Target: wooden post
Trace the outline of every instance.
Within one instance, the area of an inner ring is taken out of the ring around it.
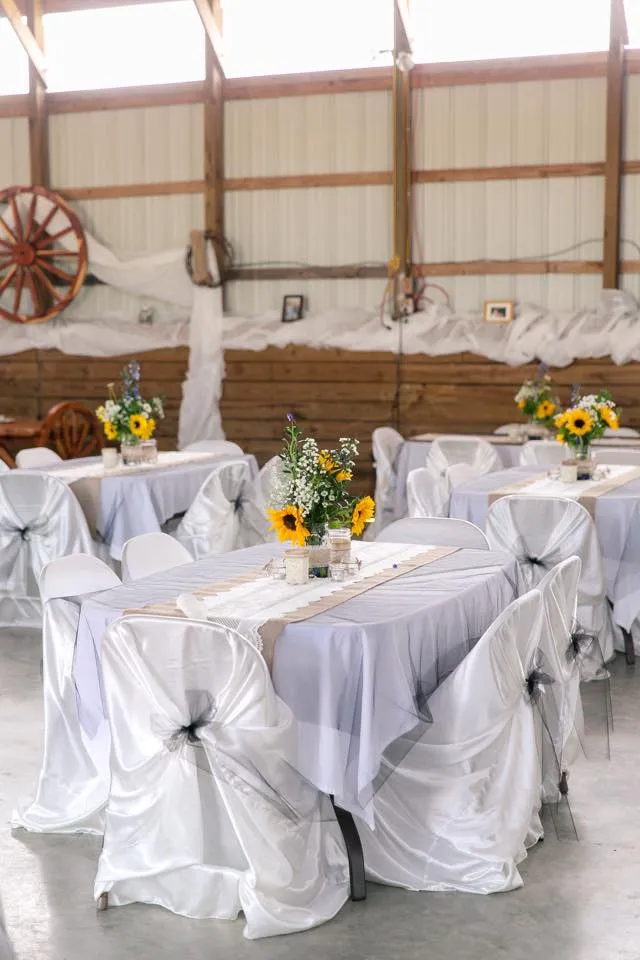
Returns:
[[[623,141],[625,77],[625,47],[627,36],[624,0],[611,0],[610,23],[610,39],[607,69],[607,105],[606,128],[603,273],[603,289],[615,289],[619,288],[620,272],[620,224],[621,192],[623,169],[622,161]]]
[[[205,230],[217,233],[221,238],[224,234],[224,142],[223,138],[224,116],[224,75],[220,61],[212,43],[207,38],[206,53],[206,73],[204,106],[205,146]],[[220,0],[207,0],[219,31],[222,31],[222,14]]]
[[[48,114],[45,83],[30,57],[29,66],[29,89],[30,93],[29,122],[30,163],[31,185],[50,186],[48,124]],[[27,22],[40,51],[44,59],[43,46],[42,0],[27,0]]]
[[[393,78],[392,87],[393,169],[393,252],[392,259],[393,281],[393,314],[397,319],[402,313],[406,290],[406,280],[411,276],[412,244],[411,190],[411,98],[410,75],[407,62],[411,53],[408,22],[407,0],[393,0],[394,16]]]

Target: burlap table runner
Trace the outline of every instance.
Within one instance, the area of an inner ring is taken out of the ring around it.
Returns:
[[[564,496],[575,500],[587,509],[591,516],[595,519],[596,502],[599,497],[617,488],[640,478],[640,467],[635,467],[621,474],[606,478],[600,481],[577,481],[585,484],[585,493],[578,497],[569,496],[569,491],[564,492]],[[506,496],[517,494],[529,487],[540,482],[541,477],[534,477],[505,486],[489,494],[489,505]],[[562,483],[558,480],[558,493],[540,493],[542,497],[556,496],[563,497]],[[566,486],[574,488],[574,483]]]
[[[263,644],[262,652],[270,671],[272,667],[276,641],[287,624],[301,621],[327,611],[366,592],[374,587],[457,552],[461,548],[455,547],[434,547],[408,560],[398,563],[379,573],[362,577],[355,582],[344,586],[330,595],[311,602],[278,618],[267,620],[258,630]],[[219,594],[237,586],[262,579],[268,579],[269,575],[265,568],[254,568],[244,574],[192,591],[193,595],[201,599]],[[184,614],[177,606],[177,598],[174,600],[126,610],[124,615],[156,615],[183,618]],[[212,620],[216,619],[214,614]]]

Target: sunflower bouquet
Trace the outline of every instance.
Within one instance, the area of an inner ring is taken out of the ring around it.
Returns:
[[[553,418],[559,408],[559,400],[555,394],[551,378],[545,365],[541,364],[535,378],[525,381],[514,398],[519,410],[527,416],[530,422],[548,428],[553,427]]]
[[[374,516],[375,505],[372,497],[354,498],[349,492],[349,484],[352,479],[358,450],[358,440],[341,437],[337,449],[319,449],[316,440],[310,437],[304,438],[292,414],[288,414],[288,423],[284,438],[284,448],[281,454],[282,468],[279,480],[275,484],[268,516],[279,540],[288,541],[299,546],[320,544],[328,527],[349,527],[353,535],[360,536]]]
[[[108,385],[109,397],[95,412],[102,424],[107,440],[132,444],[151,439],[156,427],[157,420],[164,417],[163,403],[161,397],[154,397],[147,401],[140,394],[140,364],[134,360],[128,363],[121,373],[121,394],[117,397],[113,383]]]
[[[578,458],[584,459],[588,457],[591,442],[603,436],[607,428],[615,430],[619,427],[619,412],[609,393],[604,390],[599,393],[573,397],[571,406],[554,417],[554,425],[556,429],[556,440],[571,447]]]

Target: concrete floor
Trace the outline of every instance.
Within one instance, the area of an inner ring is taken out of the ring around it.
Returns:
[[[347,905],[336,920],[308,933],[249,943],[242,938],[242,924],[184,920],[158,908],[135,906],[96,913],[91,894],[100,841],[79,837],[57,837],[12,833],[6,824],[16,801],[34,787],[40,759],[41,707],[38,637],[0,630],[0,891],[18,960],[238,960],[244,958],[330,960],[415,960],[638,960],[640,956],[640,759],[640,664],[635,675],[619,657],[613,668],[612,690],[615,722],[611,762],[602,757],[579,762],[571,776],[571,805],[580,840],[560,839],[549,822],[546,841],[533,850],[521,869],[525,884],[521,891],[489,897],[454,894],[414,894],[370,884],[367,903]]]

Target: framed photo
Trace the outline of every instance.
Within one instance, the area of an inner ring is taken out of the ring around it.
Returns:
[[[485,322],[500,323],[505,323],[510,322],[514,319],[515,311],[515,305],[514,301],[485,301],[484,305],[483,318]]]
[[[285,295],[283,299],[282,313],[281,322],[293,322],[302,319],[304,308],[304,295]]]

